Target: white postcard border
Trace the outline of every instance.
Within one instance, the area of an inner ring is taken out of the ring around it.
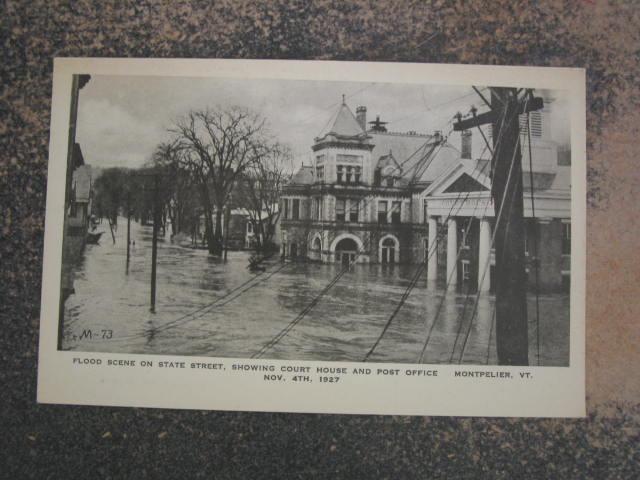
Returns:
[[[45,403],[254,411],[473,416],[579,417],[585,415],[585,291],[586,233],[586,135],[585,74],[584,69],[454,65],[310,61],[144,59],[71,59],[55,59],[54,67],[46,214],[38,377],[38,401]],[[570,313],[570,367],[512,367],[461,365],[430,365],[233,359],[223,358],[71,352],[57,350],[59,292],[60,292],[65,176],[72,74],[113,75],[161,75],[166,76],[355,81],[426,84],[514,86],[568,90],[571,108],[572,181],[572,237]],[[274,366],[275,374],[280,374],[282,366],[309,366],[315,379],[317,367],[346,368],[349,372],[336,383],[296,383],[289,381],[266,382],[261,378],[264,373],[234,372],[230,367],[236,363]],[[362,368],[437,371],[438,377],[406,375],[352,375],[352,369]],[[169,369],[156,367],[160,361],[213,363],[226,365],[226,370]],[[514,378],[462,378],[453,376],[455,371],[509,372]],[[106,366],[108,360],[135,360],[136,367]],[[101,359],[101,366],[73,364],[74,359]],[[521,372],[528,372],[532,378],[525,380],[517,378]],[[140,367],[142,360],[154,362],[154,367]]]

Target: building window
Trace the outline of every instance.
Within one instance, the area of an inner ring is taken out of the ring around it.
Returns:
[[[317,198],[319,199],[314,199],[314,205],[315,219],[321,219],[321,198]]]
[[[562,254],[569,255],[571,254],[571,223],[562,223]]]
[[[386,178],[386,186],[389,187],[393,187],[394,185],[394,178],[391,176],[390,176]]]
[[[337,183],[341,184],[342,182],[343,184],[344,171],[344,167],[340,165],[338,165],[337,168]]]
[[[396,252],[395,243],[392,238],[386,238],[381,245],[381,260],[380,258],[382,264],[391,264],[395,263]]]
[[[325,156],[326,155],[322,154],[316,156],[316,165],[321,164],[324,162]]]
[[[387,223],[387,202],[385,201],[379,201],[378,204],[378,223],[385,224]]]
[[[316,169],[316,181],[319,182],[324,182],[324,166],[317,166]]]
[[[397,224],[401,223],[401,202],[399,201],[393,201],[392,203],[391,218],[392,223]]]
[[[336,221],[340,221],[341,222],[345,221],[345,207],[346,203],[345,199],[336,199]]]
[[[294,220],[298,220],[300,216],[300,200],[298,199],[293,199],[292,212],[292,219]]]
[[[348,203],[350,204],[349,215],[349,221],[352,222],[358,222],[359,218],[359,204],[358,200],[353,199]]]
[[[427,206],[427,202],[426,198],[423,202],[423,222],[424,224],[428,224],[428,213]]]
[[[463,260],[462,262],[461,260],[462,272],[462,280],[465,281],[469,281],[471,277],[470,270],[470,262],[467,260]]]
[[[283,200],[284,210],[284,217],[285,219],[289,219],[289,200],[288,198],[284,198]]]
[[[346,183],[352,183],[353,171],[353,167],[349,166],[347,166],[346,169]]]
[[[380,169],[376,169],[374,172],[374,185],[376,186],[380,186],[381,182],[381,171]]]
[[[355,172],[354,173],[354,183],[359,184],[361,183],[361,178],[362,168],[359,166],[355,166],[357,167],[354,167]]]
[[[247,232],[248,234],[252,234],[253,232],[253,226],[251,222],[247,222]]]

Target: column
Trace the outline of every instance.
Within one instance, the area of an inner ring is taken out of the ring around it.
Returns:
[[[455,218],[449,218],[447,224],[448,229],[447,240],[447,278],[448,285],[453,286],[457,284],[457,222]]]
[[[437,280],[437,262],[438,258],[437,253],[437,244],[438,224],[437,217],[429,216],[428,219],[428,252],[429,258],[424,260],[427,262],[427,280]]]
[[[488,218],[480,218],[479,241],[478,270],[478,292],[489,292],[490,288],[490,266],[491,244],[491,226]]]

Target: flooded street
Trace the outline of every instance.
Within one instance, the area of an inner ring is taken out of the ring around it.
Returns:
[[[106,222],[98,228],[106,230],[99,245],[86,245],[84,258],[75,270],[74,293],[66,300],[63,349],[123,353],[166,354],[249,358],[269,345],[260,358],[361,361],[377,340],[415,273],[418,265],[358,265],[341,277],[302,319],[299,315],[340,271],[340,266],[305,263],[280,263],[276,257],[263,273],[252,273],[247,268],[250,252],[229,252],[227,261],[212,257],[207,252],[172,244],[168,235],[158,241],[157,291],[156,314],[149,311],[152,229],[132,222],[131,237],[134,241],[128,273],[126,267],[126,220],[121,218],[114,245]],[[423,274],[368,361],[417,363],[427,340],[423,362],[430,363],[496,364],[493,296],[481,296],[476,305],[476,293],[454,292],[446,293],[436,285],[428,284]],[[546,295],[540,297],[540,365],[569,365],[569,295]],[[529,296],[530,365],[538,365],[535,297]],[[289,325],[290,329],[275,345],[268,344]]]

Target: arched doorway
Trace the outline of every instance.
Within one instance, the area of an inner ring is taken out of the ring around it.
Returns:
[[[321,236],[316,236],[311,243],[311,248],[310,257],[312,260],[316,260],[318,261],[322,260],[322,243],[320,237]]]
[[[380,244],[380,263],[385,264],[393,264],[398,262],[399,258],[399,245],[397,239],[391,235],[387,235],[381,239]]]
[[[344,266],[348,266],[355,262],[358,251],[358,245],[353,239],[349,238],[344,238],[336,244],[335,251],[335,256],[336,262],[340,262]]]

